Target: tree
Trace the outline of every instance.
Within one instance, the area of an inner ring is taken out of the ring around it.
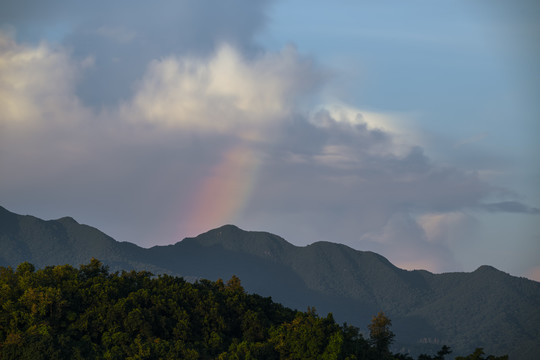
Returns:
[[[441,349],[437,352],[437,356],[436,359],[439,360],[444,360],[445,355],[448,355],[452,353],[452,352],[451,348],[446,345],[443,345]]]
[[[384,358],[385,356],[390,354],[389,348],[393,341],[395,335],[390,329],[391,321],[383,312],[379,312],[376,316],[373,316],[371,322],[368,327],[370,334],[370,342],[374,347],[377,353],[380,358]]]
[[[433,356],[432,356],[425,354],[421,354],[418,356],[418,360],[444,360],[445,356],[451,353],[453,353],[452,352],[451,348],[446,345],[443,345],[441,349],[437,352],[437,355]]]
[[[369,326],[370,340],[365,340],[357,328],[346,324],[338,326],[330,312],[326,317],[319,317],[314,308],[308,308],[307,312],[298,312],[260,296],[246,293],[238,277],[234,276],[228,282],[204,280],[193,283],[167,275],[156,277],[146,271],[136,272],[109,273],[107,267],[93,258],[89,264],[81,265],[79,269],[69,266],[52,266],[37,270],[30,262],[19,265],[16,269],[0,267],[0,359],[144,359],[215,359],[228,360],[249,359],[380,360],[414,360],[408,355],[391,353],[389,349],[395,334],[390,330],[391,322],[382,312],[374,316]],[[480,347],[472,354],[459,360],[507,360],[506,356],[499,357],[487,356]],[[451,350],[444,345],[436,355],[421,355],[417,360],[442,360]]]
[[[508,360],[508,355],[499,356],[489,355],[486,357],[484,357],[485,353],[484,354],[483,348],[476,348],[474,352],[471,354],[465,357],[460,356],[456,357],[456,360]]]

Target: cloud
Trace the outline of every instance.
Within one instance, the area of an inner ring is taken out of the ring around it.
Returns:
[[[196,130],[205,132],[238,133],[244,136],[260,138],[270,127],[282,121],[290,114],[301,95],[312,91],[319,81],[314,65],[306,59],[302,59],[293,47],[288,47],[278,53],[265,53],[252,59],[246,59],[235,49],[228,45],[222,45],[212,57],[203,59],[190,57],[169,57],[162,60],[152,62],[140,83],[133,99],[122,108],[123,116],[132,120],[145,122],[168,129]]]
[[[284,124],[284,136],[269,150],[260,174],[258,188],[265,190],[254,193],[245,215],[246,224],[272,231],[265,223],[273,223],[283,237],[307,243],[322,240],[345,243],[355,248],[381,252],[404,268],[416,268],[422,265],[433,271],[449,271],[460,267],[459,259],[454,257],[452,249],[474,240],[479,224],[472,214],[490,197],[512,195],[483,180],[477,173],[440,163],[428,156],[423,148],[413,143],[405,144],[402,138],[390,131],[366,122],[361,110],[345,119],[335,117],[341,112],[327,110],[323,108],[308,118],[301,118]],[[500,207],[501,211],[517,209]]]
[[[477,173],[438,162],[415,138],[407,138],[397,125],[399,114],[377,113],[334,102],[306,109],[326,82],[325,70],[290,46],[278,52],[265,52],[253,45],[253,37],[263,21],[260,3],[238,15],[229,11],[207,30],[201,19],[212,19],[217,10],[206,12],[198,5],[186,6],[186,25],[153,29],[156,19],[134,26],[143,15],[110,25],[116,10],[97,21],[97,12],[90,10],[89,21],[74,19],[81,26],[63,37],[65,46],[19,42],[4,33],[0,34],[0,167],[2,171],[0,190],[5,207],[15,203],[23,213],[38,208],[48,213],[52,203],[58,216],[69,215],[96,226],[117,238],[145,245],[174,242],[186,236],[233,220],[243,228],[275,232],[298,244],[324,240],[347,243],[355,248],[377,250],[405,268],[425,267],[436,272],[460,266],[450,250],[461,238],[470,239],[475,230],[474,218],[467,211],[538,213],[538,209],[505,199],[508,194],[483,180]],[[220,37],[218,30],[246,13],[255,14],[258,20],[235,26]],[[164,42],[155,45],[151,42],[163,34]],[[107,99],[107,106],[101,108],[100,97]],[[486,205],[487,198],[501,201]]]
[[[515,201],[504,201],[502,202],[483,204],[480,207],[480,208],[489,212],[500,212],[515,213],[536,214],[540,214],[540,209],[535,207],[531,207],[519,202]]]
[[[6,4],[0,13],[0,24],[8,24],[17,29],[17,41],[39,43],[45,38],[69,48],[76,62],[92,56],[96,60],[94,69],[81,74],[82,78],[77,84],[76,91],[82,102],[98,109],[104,106],[115,107],[119,101],[124,101],[132,97],[133,86],[143,73],[150,61],[175,55],[209,56],[222,43],[230,44],[244,53],[254,53],[260,50],[253,39],[266,24],[265,10],[270,2],[265,0],[257,1],[235,0],[227,2],[157,0],[150,7],[146,1],[115,2],[99,1],[91,4],[83,2],[77,3],[64,0],[53,0],[44,5],[38,2],[25,0]]]
[[[473,216],[470,215],[463,212],[451,212],[447,213],[429,213],[421,215],[417,218],[417,222],[422,228],[426,236],[426,241],[433,242],[449,245],[455,244],[459,242],[467,241],[478,225]]]
[[[525,277],[535,281],[540,282],[540,266],[538,266],[530,269],[525,273]]]
[[[11,36],[4,32],[0,32],[0,100],[1,116],[0,121],[5,126],[21,127],[26,126],[45,126],[60,122],[65,123],[69,119],[74,120],[85,115],[85,110],[81,107],[78,99],[74,94],[74,81],[77,75],[77,65],[71,61],[69,54],[61,49],[54,49],[44,42],[35,47],[17,44]]]
[[[345,203],[356,202],[367,209],[369,204],[392,208],[392,211],[434,211],[445,212],[476,205],[488,194],[492,192],[490,185],[480,180],[475,173],[463,171],[453,167],[438,165],[428,158],[421,147],[409,144],[405,152],[402,144],[396,143],[392,134],[379,129],[370,128],[366,123],[349,124],[334,120],[329,114],[324,112],[318,117],[325,117],[317,122],[325,126],[304,124],[302,130],[294,129],[294,125],[289,137],[285,137],[275,148],[275,161],[269,164],[274,180],[288,184],[300,184],[301,189],[292,192],[300,197],[307,190],[306,183],[325,189],[325,193],[333,192],[328,201]],[[296,201],[293,196],[286,199],[284,206],[293,206],[292,202]],[[300,179],[310,173],[306,181]],[[270,190],[277,185],[268,184]]]
[[[430,271],[437,272],[449,271],[459,266],[452,253],[449,244],[433,240],[417,220],[407,213],[400,212],[392,215],[381,230],[373,233],[365,234],[362,238],[362,242],[374,250],[387,256],[396,266],[410,270],[419,269],[429,269]]]
[[[144,74],[133,98],[114,108],[92,109],[80,101],[75,90],[77,81],[83,81],[80,75],[88,70],[90,60],[80,62],[61,46],[52,47],[44,42],[38,45],[21,45],[9,36],[2,34],[0,58],[2,106],[0,110],[2,129],[0,147],[0,162],[3,172],[0,190],[7,207],[10,202],[22,207],[47,209],[47,204],[54,203],[59,216],[69,214],[97,226],[119,239],[140,242],[175,242],[194,227],[186,222],[196,212],[205,213],[193,196],[202,182],[211,194],[201,193],[201,201],[210,197],[212,193],[223,200],[213,222],[225,221],[243,206],[226,204],[237,194],[246,193],[244,187],[254,183],[245,177],[256,176],[255,171],[260,161],[255,144],[271,142],[271,129],[280,127],[295,110],[295,100],[316,89],[320,76],[313,63],[298,54],[294,48],[248,57],[229,45],[223,45],[208,57],[174,56],[152,62]],[[219,176],[226,176],[230,179],[224,187],[220,185]],[[231,189],[235,189],[235,193],[224,195]],[[136,223],[145,225],[142,230]]]
[[[52,0],[45,4],[31,0],[4,3],[0,17],[0,23],[9,24],[19,30],[20,41],[40,41],[45,37],[50,36],[58,41],[65,41],[79,51],[86,47],[90,51],[99,49],[103,44],[83,42],[78,44],[74,41],[102,37],[119,40],[117,35],[121,34],[120,39],[131,40],[135,37],[139,42],[131,45],[140,49],[152,50],[151,57],[164,54],[154,52],[158,50],[169,52],[173,49],[177,52],[184,53],[186,49],[194,49],[211,51],[220,42],[229,42],[241,48],[253,47],[253,38],[267,21],[265,10],[272,1],[261,0],[257,1],[233,0],[227,3],[216,3],[205,0],[196,2],[185,0],[156,0],[151,8],[144,0],[129,1],[129,12],[125,2],[97,1],[91,4],[85,3],[76,3],[66,0]]]

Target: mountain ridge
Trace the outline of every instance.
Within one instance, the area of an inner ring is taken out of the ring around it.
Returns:
[[[481,266],[474,271],[437,274],[424,270],[405,270],[397,267],[378,253],[357,250],[342,244],[318,242],[302,247],[293,245],[281,237],[267,232],[245,231],[233,225],[225,225],[194,237],[184,239],[172,245],[156,246],[146,249],[128,242],[119,242],[95,228],[81,224],[69,217],[46,221],[29,215],[18,215],[0,207],[0,266],[15,266],[22,261],[30,261],[38,267],[68,263],[75,265],[84,264],[92,257],[98,258],[114,270],[147,270],[157,274],[164,273],[183,276],[187,279],[227,279],[234,275],[239,276],[246,290],[273,298],[287,306],[302,309],[313,306],[323,313],[332,312],[338,320],[361,326],[369,322],[371,316],[382,309],[391,317],[402,348],[412,352],[431,351],[444,342],[454,348],[455,353],[471,353],[471,346],[483,346],[488,353],[508,353],[521,359],[533,359],[540,349],[537,341],[540,337],[540,283],[512,276],[488,265]]]

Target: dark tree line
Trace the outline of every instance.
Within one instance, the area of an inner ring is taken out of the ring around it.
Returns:
[[[112,273],[95,258],[90,263],[77,269],[69,265],[48,267],[36,271],[33,265],[24,262],[15,269],[0,267],[0,359],[256,359],[395,359],[410,360],[409,355],[393,354],[389,349],[395,335],[390,331],[391,321],[382,312],[374,317],[369,327],[370,339],[365,339],[357,328],[346,324],[338,325],[330,314],[322,318],[312,308],[305,312],[294,311],[263,297],[245,292],[238,278],[234,276],[227,282],[202,280],[192,284],[181,278],[166,275],[154,276],[147,272],[132,272]],[[474,353],[460,360],[501,360],[507,357],[485,357],[481,348]],[[418,360],[441,360],[451,351],[445,345],[436,356],[421,355]]]

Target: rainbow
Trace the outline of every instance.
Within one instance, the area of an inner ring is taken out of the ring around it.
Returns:
[[[245,145],[237,145],[224,153],[220,162],[212,169],[207,177],[201,181],[199,188],[195,192],[190,207],[190,212],[184,224],[183,229],[188,236],[194,236],[208,230],[234,221],[238,215],[243,210],[252,191],[260,161],[259,157],[254,150]]]

